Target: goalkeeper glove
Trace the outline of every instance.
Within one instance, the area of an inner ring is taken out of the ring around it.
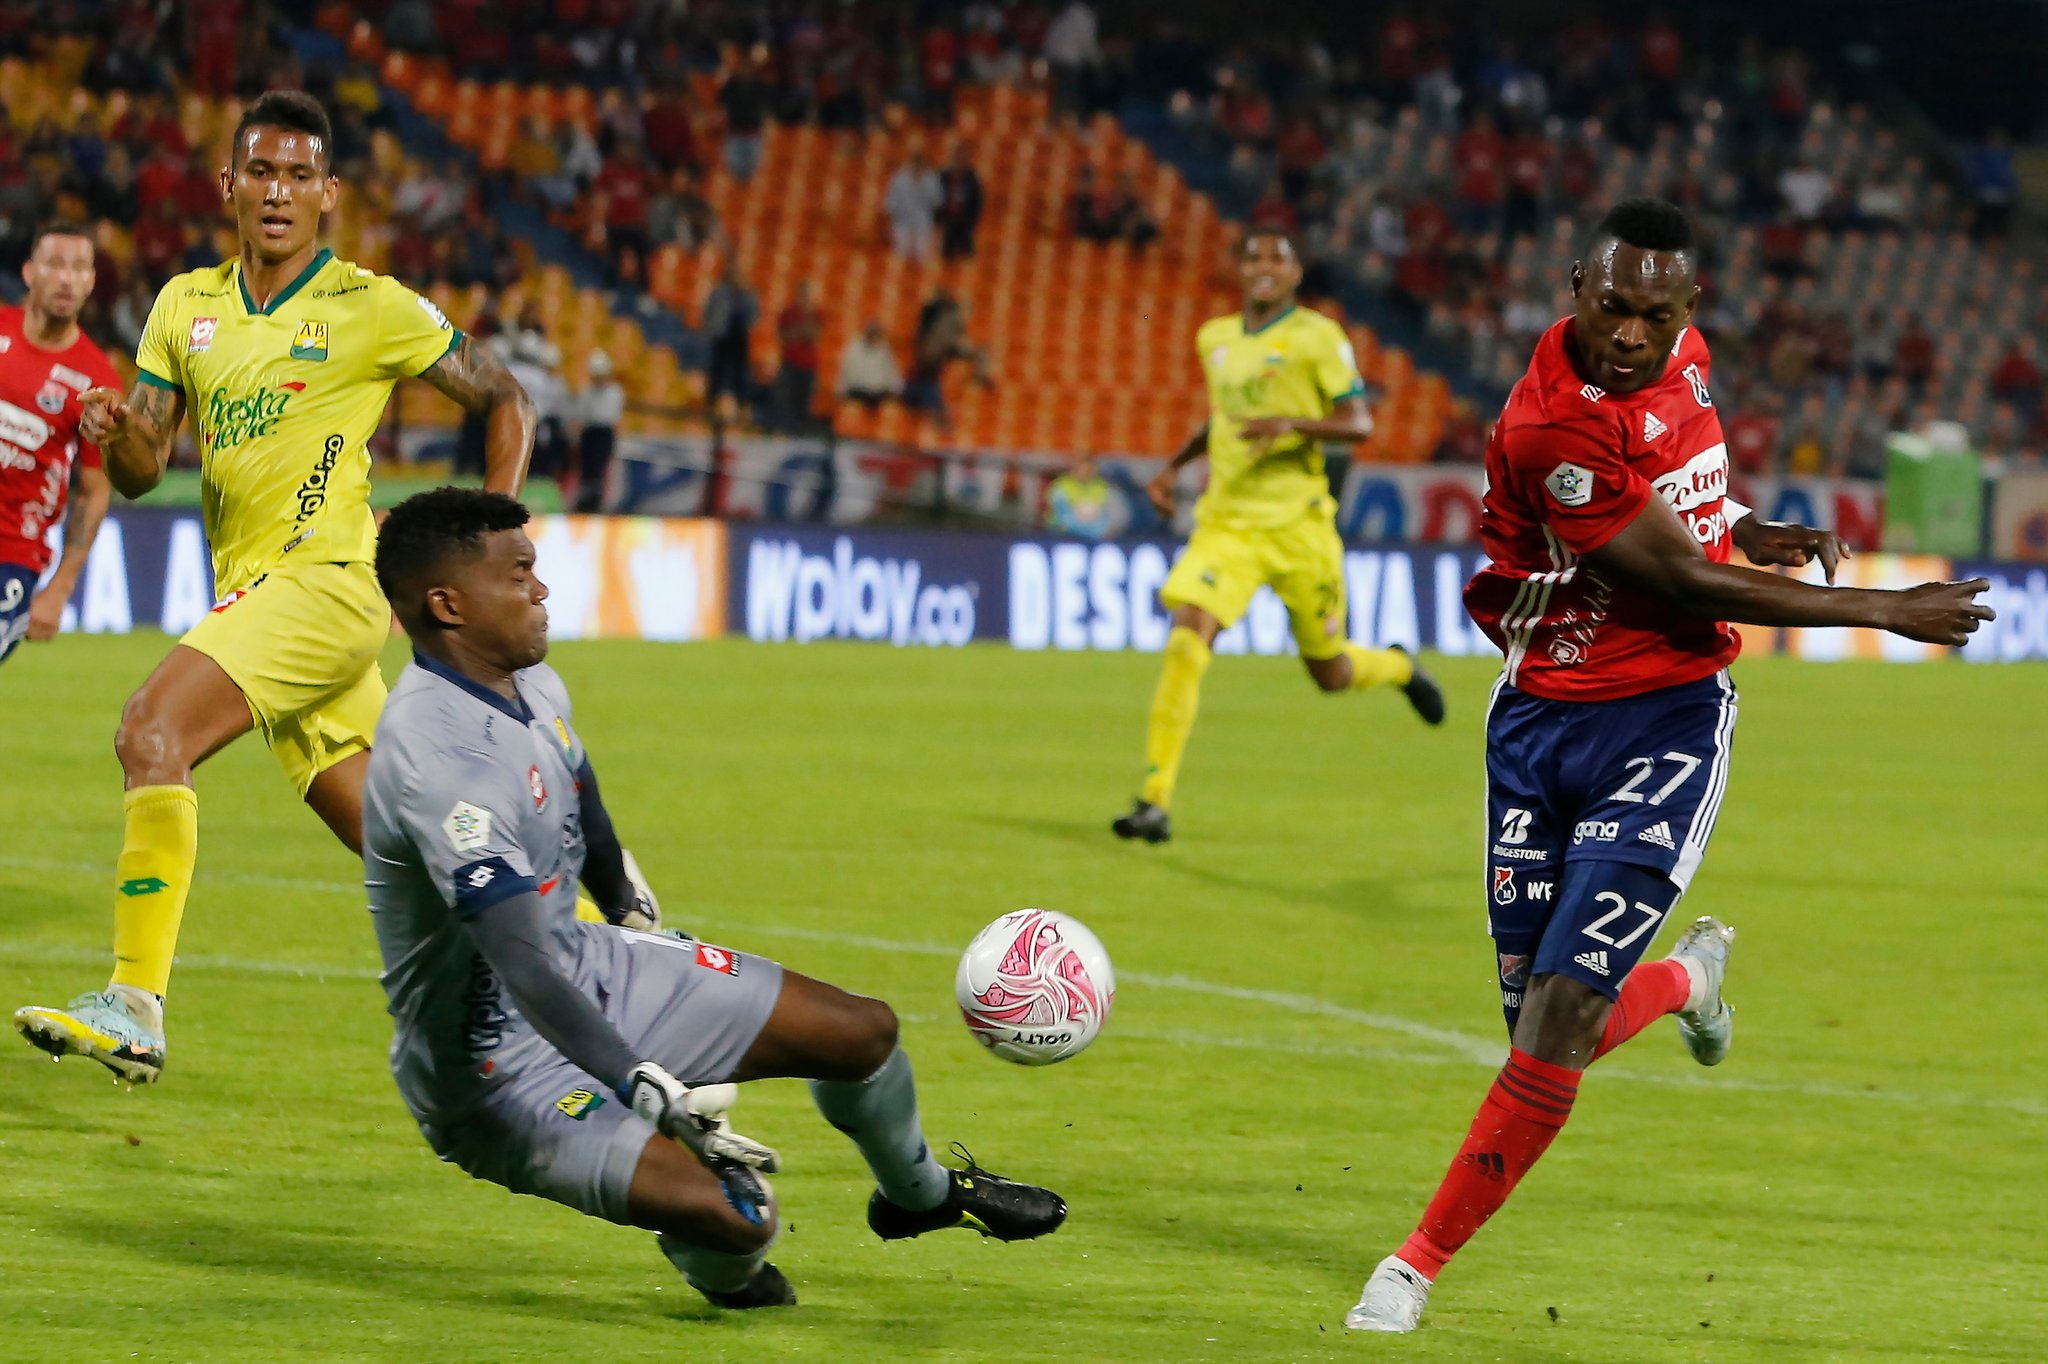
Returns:
[[[779,1170],[779,1156],[772,1148],[733,1131],[726,1115],[737,1096],[737,1086],[729,1083],[693,1087],[684,1085],[657,1063],[643,1062],[633,1069],[619,1093],[631,1109],[666,1135],[682,1143],[707,1162],[730,1161],[770,1174]]]
[[[629,887],[629,902],[611,916],[614,925],[622,928],[650,932],[659,930],[661,915],[658,901],[630,851],[622,850],[623,864]]]

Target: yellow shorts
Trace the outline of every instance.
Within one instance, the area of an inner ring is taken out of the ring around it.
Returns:
[[[302,797],[320,772],[369,747],[387,694],[376,660],[389,633],[390,611],[369,563],[307,563],[283,567],[217,606],[179,641],[215,660],[244,693],[253,718],[284,771]]]
[[[1161,599],[1169,607],[1188,605],[1201,609],[1227,628],[1243,615],[1259,586],[1271,586],[1289,611],[1293,635],[1303,658],[1326,659],[1339,655],[1348,639],[1342,543],[1329,516],[1310,516],[1279,526],[1262,528],[1198,526],[1162,588]]]

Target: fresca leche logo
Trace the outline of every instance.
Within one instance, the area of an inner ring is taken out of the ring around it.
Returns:
[[[268,436],[274,432],[292,398],[307,387],[303,381],[290,381],[271,388],[241,395],[231,395],[223,390],[215,390],[210,397],[200,436],[202,442],[217,451],[233,448],[247,441]]]

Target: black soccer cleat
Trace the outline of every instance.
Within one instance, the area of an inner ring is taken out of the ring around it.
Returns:
[[[1057,1230],[1068,1213],[1064,1200],[1050,1190],[1009,1180],[979,1168],[965,1148],[955,1144],[954,1151],[967,1162],[966,1170],[950,1171],[947,1199],[933,1210],[914,1211],[892,1203],[878,1190],[871,1196],[867,1219],[872,1230],[884,1240],[904,1239],[947,1228],[968,1226],[985,1236],[1008,1242],[1032,1239]]]
[[[771,1263],[763,1262],[746,1285],[732,1292],[717,1292],[699,1287],[698,1291],[712,1304],[721,1308],[739,1310],[759,1308],[796,1306],[798,1300],[793,1287],[779,1269]]]
[[[1400,688],[1418,716],[1432,726],[1442,725],[1446,714],[1445,698],[1440,686],[1417,662],[1413,667],[1411,679]],[[1398,644],[1388,646],[1405,654],[1407,650]]]
[[[1140,799],[1135,802],[1130,812],[1114,819],[1111,830],[1122,840],[1139,839],[1151,844],[1170,842],[1171,834],[1170,818],[1166,810]]]

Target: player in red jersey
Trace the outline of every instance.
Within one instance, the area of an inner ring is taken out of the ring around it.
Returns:
[[[21,642],[53,639],[110,500],[110,485],[97,448],[79,437],[80,396],[90,388],[118,383],[110,363],[77,324],[77,315],[94,285],[94,244],[81,229],[54,226],[40,232],[22,269],[28,291],[23,308],[0,309],[0,662]],[[40,593],[34,587],[51,561],[46,530],[65,510],[74,474],[80,486],[65,521],[64,548],[56,570]]]
[[[1732,1041],[1732,1012],[1720,993],[1734,930],[1707,916],[1694,922],[1665,959],[1637,965],[1700,864],[1728,777],[1736,697],[1725,671],[1740,647],[1728,620],[1783,626],[1864,626],[1958,646],[1993,612],[1975,601],[1987,582],[1931,583],[1899,591],[1836,589],[1729,563],[1733,547],[1758,564],[1801,565],[1818,559],[1829,582],[1845,549],[1833,533],[1764,521],[1727,497],[1728,457],[1710,389],[1708,348],[1690,324],[1699,297],[1690,227],[1682,211],[1659,199],[1631,199],[1605,216],[1571,278],[1576,310],[1543,335],[1489,442],[1481,540],[1490,562],[1467,587],[1468,611],[1506,655],[1487,718],[1488,912],[1512,1049],[1414,1234],[1375,1268],[1345,1325],[1360,1330],[1412,1331],[1442,1267],[1501,1205],[1567,1121],[1586,1065],[1670,1013],[1695,1061],[1718,1064]]]

